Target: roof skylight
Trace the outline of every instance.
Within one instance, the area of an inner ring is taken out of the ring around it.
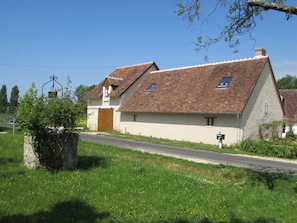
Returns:
[[[219,83],[218,82],[217,88],[227,88],[229,85],[232,79],[232,76],[227,76],[229,77],[223,77]]]
[[[145,92],[149,92],[155,87],[156,83],[153,83],[149,85],[149,86],[145,91]]]

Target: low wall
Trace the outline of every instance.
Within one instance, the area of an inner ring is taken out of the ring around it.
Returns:
[[[51,169],[77,169],[78,159],[77,151],[79,136],[77,133],[47,133],[46,136],[44,134],[42,138],[38,140],[30,135],[25,134],[24,139],[24,164],[27,168],[34,169],[42,168]]]

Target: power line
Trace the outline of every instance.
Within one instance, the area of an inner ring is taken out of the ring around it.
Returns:
[[[45,65],[30,65],[18,64],[14,64],[0,63],[0,66],[20,67],[31,68],[38,68],[49,69],[47,68],[56,69],[107,69],[114,68],[119,67],[115,65],[113,66],[76,66],[63,66]],[[187,66],[195,64],[196,63],[181,63],[183,64],[177,63],[179,64],[156,64],[160,67],[172,67],[183,66]]]
[[[30,65],[14,64],[0,64],[0,66],[6,66],[15,67],[19,67],[36,68],[51,68],[68,69],[101,69],[110,68],[114,68],[114,66],[60,66],[44,65]]]

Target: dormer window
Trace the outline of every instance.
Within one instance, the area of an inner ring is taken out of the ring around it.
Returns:
[[[119,86],[115,85],[111,85],[113,91],[114,90]]]
[[[156,83],[152,83],[152,85],[151,83],[145,91],[146,92],[151,92],[151,90],[155,87]]]
[[[222,88],[220,89],[227,88],[228,87],[232,79],[232,76],[227,76],[229,77],[223,77],[218,84],[216,88]]]
[[[104,86],[104,92],[103,90],[104,94],[104,101],[109,101],[109,98],[111,97],[108,96],[110,92],[110,87],[108,86]]]

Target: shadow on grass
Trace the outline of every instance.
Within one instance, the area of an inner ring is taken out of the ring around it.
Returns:
[[[72,222],[81,223],[86,223],[84,222],[92,223],[99,222],[109,217],[111,215],[107,212],[98,213],[95,208],[91,206],[86,203],[76,199],[73,200],[57,203],[51,210],[47,211],[41,211],[31,215],[21,215],[23,214],[16,215],[4,216],[1,220],[0,218],[0,223],[41,223],[39,222],[46,223],[53,223],[51,222],[60,223],[74,223]]]
[[[8,129],[0,126],[0,132],[3,132],[7,130]]]
[[[11,158],[6,158],[0,157],[0,165],[14,164],[18,164],[20,162],[19,159]]]
[[[268,189],[272,191],[274,190],[276,185],[276,181],[280,180],[291,181],[289,177],[287,175],[283,174],[274,173],[264,172],[259,171],[247,170],[249,178],[250,182],[251,180],[252,185],[254,185],[260,182],[261,183],[263,183]],[[297,188],[294,188],[295,192],[297,192]]]
[[[78,159],[78,169],[81,170],[86,170],[97,167],[107,168],[108,164],[108,159],[104,157],[92,156],[79,156]]]

